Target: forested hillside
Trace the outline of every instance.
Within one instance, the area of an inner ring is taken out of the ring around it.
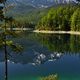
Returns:
[[[49,7],[44,8],[46,7],[38,7],[31,4],[27,4],[32,2],[31,1],[31,0],[29,1],[27,0],[28,2],[26,5],[25,2],[26,4],[25,0],[24,1],[23,3],[22,0],[18,1],[19,0],[12,0],[14,1],[8,0],[9,2],[6,4],[12,3],[10,4],[15,3],[15,5],[13,5],[13,7],[8,10],[7,13],[8,16],[13,18],[13,21],[11,22],[13,27],[27,27],[36,29],[41,30],[52,30],[57,31],[55,30],[59,31],[58,30],[62,31],[60,30],[65,31],[80,31],[80,7],[79,0],[70,0],[70,4],[68,0],[57,0],[57,2],[52,1],[51,3],[51,0],[50,1],[50,3],[48,4],[53,3],[52,7],[51,5],[50,7],[47,3],[49,2],[47,1],[45,1],[47,6]],[[38,2],[35,0],[36,2],[36,6],[37,4],[38,3],[41,1]],[[39,5],[43,5],[45,4],[41,4]],[[10,25],[9,23],[8,25]]]
[[[69,30],[74,31],[80,31],[80,5],[68,5],[64,6],[66,5],[62,6],[64,5],[60,6],[56,7],[57,8],[52,7],[49,11],[38,23],[36,27],[36,29],[43,30],[58,30],[71,31]]]

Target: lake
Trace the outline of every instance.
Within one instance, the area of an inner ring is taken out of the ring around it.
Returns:
[[[41,77],[46,76],[53,74],[57,74],[59,78],[59,80],[80,80],[80,35],[76,35],[62,34],[47,34],[35,33],[31,33],[23,32],[18,34],[21,36],[16,37],[12,37],[12,39],[14,42],[22,45],[24,49],[23,50],[21,53],[15,53],[10,51],[10,48],[8,51],[10,55],[8,57],[8,80],[40,80]],[[0,80],[4,80],[4,53],[2,49],[0,49]]]

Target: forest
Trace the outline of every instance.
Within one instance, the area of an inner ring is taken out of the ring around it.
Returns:
[[[64,31],[80,31],[80,5],[63,5],[59,6],[55,8],[51,8],[47,14],[43,17],[41,19],[38,23],[36,29],[43,30],[50,30],[59,31],[57,30]]]
[[[12,13],[16,16],[11,16],[10,11],[7,12],[6,21],[6,23],[7,27],[16,28],[33,28],[33,30],[37,29],[38,30],[43,30],[58,31],[80,31],[80,5],[79,3],[77,4],[61,4],[56,6],[48,7],[50,8],[43,9],[37,10],[39,9],[34,9],[34,10],[30,7],[32,11],[30,13],[18,14]],[[1,20],[2,20],[4,16],[3,15],[2,7],[0,7],[0,16]],[[0,21],[0,25],[3,27],[4,25],[4,23],[3,25]]]
[[[69,59],[65,54],[70,54],[71,57],[72,54],[77,55],[76,59],[78,57],[80,57],[79,53],[80,51],[79,47],[80,45],[80,36],[74,35],[76,36],[72,35],[68,34],[69,35],[65,35],[55,34],[57,35],[49,34],[33,34],[35,35],[30,34],[29,39],[28,38],[29,33],[25,33],[25,31],[23,35],[21,32],[22,37],[20,37],[20,33],[19,32],[19,36],[17,32],[15,33],[13,30],[13,28],[33,28],[33,30],[40,30],[59,31],[80,31],[80,4],[79,2],[76,4],[62,4],[54,6],[49,7],[45,9],[42,9],[38,10],[38,9],[30,11],[30,13],[26,13],[18,15],[18,14],[14,16],[10,16],[13,15],[10,13],[9,12],[6,6],[6,1],[8,0],[0,0],[0,32],[1,30],[0,37],[0,48],[3,49],[4,49],[4,56],[3,60],[0,63],[0,65],[3,65],[2,62],[5,62],[5,71],[4,75],[2,77],[6,80],[8,80],[8,69],[11,71],[12,70],[16,70],[16,69],[16,67],[11,66],[8,68],[8,63],[11,64],[15,65],[15,64],[20,66],[22,65],[23,68],[19,67],[17,69],[18,69],[17,72],[18,72],[16,75],[16,71],[15,72],[16,77],[14,77],[15,79],[16,80],[23,79],[25,76],[24,80],[25,79],[28,79],[27,75],[28,69],[31,75],[34,74],[34,75],[29,77],[32,77],[38,73],[36,70],[40,71],[39,74],[40,72],[39,76],[41,76],[41,80],[59,80],[58,71],[59,70],[65,74],[66,74],[67,70],[72,70],[72,72],[67,74],[74,74],[76,76],[74,73],[80,73],[79,70],[79,64],[77,59],[77,61],[74,59],[75,62],[69,63],[71,60],[73,58]],[[67,57],[68,59],[68,63],[67,65],[65,62],[61,62],[60,60],[60,64],[66,64],[64,65],[60,66],[62,65],[56,66],[54,63],[52,67],[52,64],[48,63],[47,62],[54,61],[57,61],[58,58],[58,60],[63,56],[63,52],[65,56],[66,59],[63,59],[63,61],[67,61]],[[9,78],[14,78],[10,75],[13,75],[14,72],[9,73]],[[33,66],[37,66],[34,68],[35,70],[35,72],[36,73],[32,72],[33,68]],[[41,64],[41,68],[40,65],[36,65],[35,62]],[[16,42],[18,41],[22,43],[20,46],[19,43]],[[48,74],[47,69],[49,69],[50,73]],[[25,61],[27,62],[26,66],[24,65]],[[69,65],[68,68],[67,68],[64,66]],[[0,75],[2,75],[3,73],[0,72]],[[76,67],[74,66],[75,64],[73,63],[76,63]],[[57,71],[54,71],[56,68],[57,68]],[[27,10],[30,6],[26,9],[23,10]],[[61,69],[64,67],[66,68],[65,69]],[[45,64],[43,62],[47,61]],[[16,53],[14,56],[13,53]],[[22,9],[25,7],[23,6],[21,7],[23,7]],[[15,12],[14,14],[16,14],[16,10]],[[46,54],[44,53],[46,50]],[[19,77],[18,79],[17,79],[18,75]],[[46,65],[46,64],[47,63],[49,65]],[[78,1],[80,1],[80,0],[76,0]],[[10,28],[10,30],[7,29]],[[18,56],[15,56],[16,54]],[[44,68],[43,65],[45,65]],[[23,66],[24,66],[26,67],[24,68]],[[55,74],[56,72],[57,72],[57,74]],[[59,76],[61,74],[60,72]],[[1,80],[3,79],[1,78],[0,78]],[[24,46],[21,45],[23,44]],[[1,51],[0,54],[2,53]],[[61,55],[59,54],[62,53]],[[0,68],[2,69],[1,66]],[[75,77],[71,78],[72,79]],[[24,52],[22,51],[24,50]],[[25,55],[26,53],[26,57]],[[19,56],[20,54],[20,58]],[[16,63],[15,61],[16,59]],[[23,63],[22,61],[23,59]],[[29,69],[28,67],[29,65]],[[37,68],[38,66],[39,68]],[[50,69],[51,67],[52,69]],[[45,68],[45,72],[44,70]],[[35,78],[34,80],[36,80]],[[32,7],[31,8],[32,10]],[[23,55],[22,53],[23,52]],[[14,58],[15,57],[15,60]],[[36,58],[33,58],[34,57]],[[20,64],[17,64],[18,63]],[[19,75],[18,74],[19,72]],[[47,74],[49,75],[46,75]],[[63,76],[64,78],[64,75]],[[4,76],[6,77],[3,77]],[[45,77],[42,77],[43,76]]]
[[[15,17],[15,27],[23,27],[21,26],[31,28],[39,30],[44,30],[59,31],[80,31],[80,5],[76,5],[75,3],[75,5],[71,5],[71,3],[69,6],[69,4],[67,5],[60,5],[55,7],[51,7],[46,10],[39,11],[33,12],[32,11],[32,15],[31,13],[29,17],[29,15],[27,16],[28,15],[18,18],[19,17]]]

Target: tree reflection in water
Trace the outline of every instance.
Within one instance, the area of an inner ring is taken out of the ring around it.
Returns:
[[[80,36],[78,35],[72,35],[60,34],[62,35],[58,34],[44,34],[28,33],[29,34],[25,33],[20,33],[23,35],[14,38],[14,36],[12,40],[15,42],[13,43],[21,43],[22,46],[23,44],[24,50],[22,53],[23,54],[16,54],[9,49],[8,52],[9,54],[7,62],[10,63],[14,64],[18,63],[23,64],[30,64],[35,66],[43,64],[46,64],[44,63],[51,61],[49,62],[53,61],[53,62],[58,60],[62,58],[63,56],[68,54],[71,55],[75,55],[80,56]],[[4,56],[1,52],[0,56],[0,58],[1,56],[0,61],[3,61],[2,58]]]
[[[62,55],[62,53],[55,52],[50,54],[46,55],[48,54],[44,54],[40,53],[42,54],[39,53],[37,54],[33,61],[35,62],[33,63],[34,65],[43,64],[48,61],[53,61],[59,59]]]
[[[63,55],[67,54],[74,55],[72,54],[79,55],[80,51],[80,36],[78,35],[72,35],[66,34],[68,35],[63,34],[59,35],[61,34],[44,34],[28,33],[29,34],[25,33],[20,33],[23,34],[19,37],[15,38],[13,38],[13,41],[17,43],[21,43],[22,46],[23,44],[24,50],[22,53],[23,54],[14,54],[14,52],[12,52],[11,53],[9,48],[8,53],[10,52],[10,53],[8,59],[9,60],[16,63],[21,62],[19,63],[25,64],[29,63],[42,64],[46,62],[47,61],[53,61],[58,59],[62,57]]]

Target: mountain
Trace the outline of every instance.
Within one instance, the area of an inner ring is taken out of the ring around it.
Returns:
[[[29,15],[27,14],[31,15],[35,15],[33,14],[38,13],[45,11],[45,8],[47,8],[47,5],[43,6],[45,5],[42,6],[41,4],[42,7],[41,7],[37,4],[42,3],[44,3],[40,1],[45,1],[47,0],[42,0],[38,1],[40,0],[34,0],[37,2],[33,2],[33,0],[7,0],[7,3],[5,4],[12,6],[8,11],[9,15],[11,15],[15,16],[15,14],[21,16],[22,15],[23,16],[25,14]],[[45,4],[46,4],[46,3],[45,2]]]
[[[50,7],[54,5],[62,4],[66,4],[70,2],[71,3],[75,2],[74,3],[77,1],[75,0],[9,0],[6,2],[11,3],[17,5],[23,4],[24,5],[28,5],[38,8],[45,8]]]
[[[17,14],[20,13],[22,14],[31,12],[35,10],[37,10],[40,9],[38,10],[45,8],[51,7],[52,6],[56,6],[62,4],[68,4],[69,2],[73,4],[75,3],[75,0],[7,0],[7,5],[13,6],[13,9],[12,7],[11,11]],[[17,12],[18,13],[16,13],[16,12]]]
[[[56,7],[58,5],[68,4],[69,2],[73,4],[75,4],[75,0],[69,0],[71,1],[67,0],[7,0],[7,3],[5,4],[12,6],[12,8],[8,10],[8,15],[11,16],[9,15],[14,16],[24,17],[22,16],[26,17],[25,16],[29,18],[27,19],[32,18],[32,19],[35,18],[36,20],[36,21],[41,17],[47,13],[49,9],[50,8],[54,6]]]

